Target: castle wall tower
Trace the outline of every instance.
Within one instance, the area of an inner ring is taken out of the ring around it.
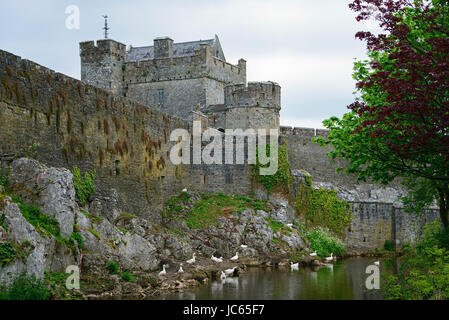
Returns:
[[[81,80],[89,84],[111,91],[116,94],[123,94],[123,76],[125,67],[126,45],[110,39],[105,40],[98,40],[96,44],[92,41],[84,42],[80,43],[81,69]]]
[[[173,56],[173,41],[171,38],[167,37],[161,37],[154,39],[154,57],[155,59],[164,58],[172,58]]]
[[[281,108],[281,88],[277,83],[271,82],[249,82],[247,87],[246,84],[230,85],[225,88],[225,101],[226,111],[225,120],[226,128],[231,129],[238,129],[236,128],[246,129],[251,128],[256,129],[279,129],[279,112]]]

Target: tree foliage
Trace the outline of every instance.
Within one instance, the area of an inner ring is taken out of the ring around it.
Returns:
[[[340,157],[350,161],[345,173],[357,174],[359,181],[372,180],[386,184],[399,177],[411,192],[404,202],[410,209],[421,210],[435,200],[439,200],[442,223],[448,229],[449,171],[449,0],[435,0],[431,1],[419,0],[355,0],[349,7],[358,13],[357,20],[377,19],[384,32],[376,35],[370,32],[357,32],[356,37],[366,42],[368,51],[368,59],[364,61],[357,61],[354,66],[354,77],[357,82],[357,94],[356,101],[347,107],[352,110],[341,118],[333,117],[323,122],[330,131],[328,139],[316,138],[317,142],[324,146],[329,144],[335,149],[329,153],[332,158]]]

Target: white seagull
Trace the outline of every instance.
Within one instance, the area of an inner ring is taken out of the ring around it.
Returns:
[[[226,274],[222,271],[221,270],[220,280],[224,281],[226,278]]]
[[[326,257],[325,260],[328,261],[333,261],[334,259],[333,254],[332,252],[330,257]]]
[[[243,244],[242,243],[241,248],[246,249],[244,248],[248,248],[248,246]]]
[[[163,270],[161,272],[160,271],[158,275],[161,276],[168,274],[167,273],[165,269],[166,267],[165,263],[163,266]]]
[[[235,271],[237,268],[238,267],[235,267],[231,269],[228,269],[224,271],[226,275],[232,275]]]
[[[309,255],[312,257],[316,257],[317,255],[317,251],[314,252]]]
[[[212,254],[211,260],[212,260],[217,263],[221,263],[223,262],[223,258],[221,257],[222,258],[218,258],[213,255]]]
[[[229,259],[232,261],[237,261],[239,258],[238,253],[237,251],[236,255]]]
[[[178,273],[184,273],[184,271],[182,267],[183,264],[181,262],[180,267],[178,271]]]
[[[188,260],[187,262],[188,264],[192,264],[196,262],[195,253],[193,253],[193,255],[192,259]]]
[[[293,262],[290,263],[291,269],[292,270],[290,271],[299,270],[299,263],[293,264]]]

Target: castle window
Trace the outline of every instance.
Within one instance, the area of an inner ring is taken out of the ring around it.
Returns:
[[[164,91],[164,89],[159,89],[158,88],[157,93],[158,104],[163,105],[164,103],[165,96]]]
[[[229,173],[228,172],[225,176],[225,184],[232,184],[232,175]]]

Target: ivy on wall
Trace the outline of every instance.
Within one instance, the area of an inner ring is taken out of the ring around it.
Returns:
[[[289,193],[291,185],[293,179],[290,173],[290,167],[288,159],[287,147],[285,143],[284,145],[278,147],[278,168],[277,172],[273,175],[260,175],[260,168],[268,168],[272,160],[266,165],[262,165],[259,161],[259,148],[257,148],[256,155],[256,165],[251,165],[252,178],[256,181],[263,185],[266,190],[270,194],[275,190],[279,190],[285,194]],[[270,145],[266,144],[266,151],[272,159],[272,155],[270,151]]]
[[[82,206],[86,205],[90,200],[92,196],[95,191],[95,186],[94,181],[96,177],[96,170],[89,171],[84,173],[84,180],[82,177],[79,168],[75,166],[72,170],[74,187],[75,187],[77,199]]]
[[[327,228],[336,235],[341,238],[343,237],[345,228],[348,227],[352,219],[350,208],[345,201],[338,199],[336,190],[314,189],[309,183],[298,186],[298,195],[296,201],[296,211],[297,215],[303,217],[308,228],[321,226]]]

